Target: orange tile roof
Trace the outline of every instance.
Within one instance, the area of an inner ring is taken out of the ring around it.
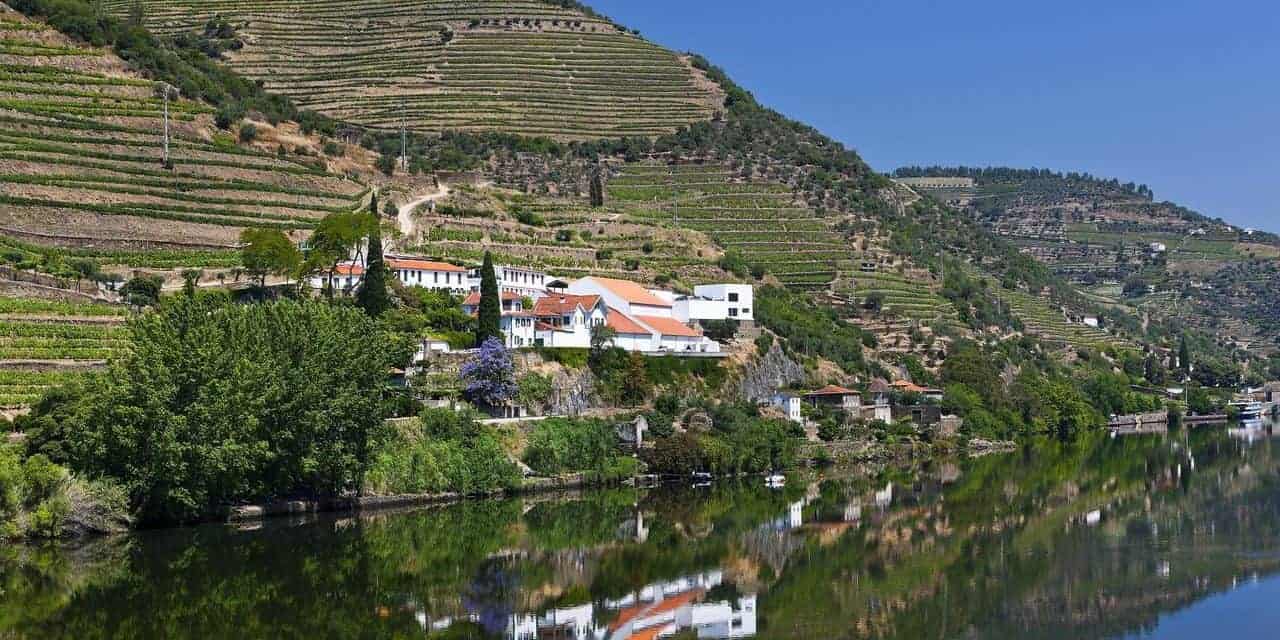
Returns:
[[[627,640],[655,640],[667,627],[663,625],[657,625],[652,627],[633,633],[627,637]]]
[[[941,390],[923,387],[915,384],[909,381],[899,380],[888,385],[891,387],[907,393],[936,393],[941,392]]]
[[[690,327],[675,319],[663,317],[637,315],[636,319],[646,325],[665,335],[681,337],[700,337],[703,335],[701,331]]]
[[[473,291],[466,297],[462,303],[463,306],[477,306],[480,302],[480,293]],[[523,299],[521,295],[510,292],[502,292],[500,295],[500,299],[505,301],[510,300],[518,300]]]
[[[593,280],[616,295],[630,303],[662,307],[672,307],[671,303],[655,296],[638,283],[625,280],[589,276],[588,279]]]
[[[409,258],[388,258],[387,263],[391,269],[408,269],[443,272],[466,273],[467,269],[459,266],[447,263]]]
[[[842,395],[859,395],[857,391],[852,390],[834,385],[828,385],[818,390],[804,395],[809,396]]]
[[[606,324],[620,334],[627,334],[652,335],[650,330],[639,324],[624,314],[613,309],[609,309],[608,311]]]
[[[595,307],[601,299],[598,295],[583,295],[553,294],[538,299],[535,303],[533,311],[537,316],[561,316],[567,313],[572,313],[579,304],[585,309],[589,310]]]
[[[616,631],[637,618],[653,616],[680,608],[697,600],[705,593],[703,589],[695,589],[662,600],[654,604],[644,603],[638,604],[622,609],[617,617],[608,627],[611,632]],[[663,630],[666,625],[656,625],[650,629]],[[627,637],[635,638],[642,631]]]
[[[551,331],[569,333],[573,333],[569,329],[552,325],[548,323],[539,321],[535,325],[535,329],[541,331]]]
[[[335,274],[343,276],[352,275],[362,275],[366,272],[363,266],[356,264],[338,264],[334,270]]]

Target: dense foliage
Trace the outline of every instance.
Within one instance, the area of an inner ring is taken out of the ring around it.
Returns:
[[[493,430],[478,423],[471,413],[440,409],[424,410],[415,423],[397,430],[383,441],[375,454],[365,485],[367,490],[376,494],[420,494],[449,492],[465,495],[481,494],[519,486],[520,470],[508,457],[502,442]]]
[[[619,440],[613,425],[603,420],[554,418],[536,423],[529,434],[523,460],[531,468],[542,475],[554,475],[571,472],[588,472],[603,480],[623,478],[634,474],[636,467],[633,459],[622,456],[619,449]]]
[[[128,490],[131,504],[146,522],[190,521],[232,503],[292,496],[333,496],[358,489],[370,461],[370,438],[383,422],[382,392],[389,367],[408,354],[395,354],[371,320],[353,308],[318,303],[286,301],[234,306],[221,296],[202,295],[166,301],[157,312],[142,314],[129,322],[132,347],[75,405],[59,429],[67,439],[62,445],[73,468],[90,476],[118,478]]]
[[[756,291],[755,312],[757,320],[779,336],[785,349],[794,355],[823,357],[836,363],[849,373],[865,371],[866,366],[862,351],[864,344],[873,343],[874,337],[839,318],[833,309],[818,306],[798,295],[776,287],[763,287]]]

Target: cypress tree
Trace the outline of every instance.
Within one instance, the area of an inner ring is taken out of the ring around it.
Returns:
[[[487,250],[484,256],[481,271],[481,282],[476,334],[476,346],[482,345],[487,338],[494,337],[505,343],[500,326],[501,307],[496,276],[492,262],[491,254]]]
[[[602,172],[601,167],[597,164],[592,173],[589,186],[590,202],[591,207],[598,208],[604,206],[604,190]]]
[[[1181,370],[1189,373],[1191,369],[1189,348],[1184,333],[1181,338],[1178,357],[1179,359],[1178,365]]]
[[[384,262],[380,234],[380,225],[375,225],[374,230],[369,237],[365,273],[357,293],[356,304],[371,317],[377,317],[389,309],[392,305],[387,288],[387,269]],[[376,220],[377,212],[377,198],[374,194],[371,204],[371,208]]]

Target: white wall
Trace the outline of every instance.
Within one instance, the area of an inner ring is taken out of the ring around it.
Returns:
[[[696,286],[694,292],[696,296],[725,301],[728,310],[727,317],[735,318],[741,320],[754,320],[754,296],[753,287],[748,284],[713,284]],[[731,294],[736,294],[737,301],[730,300]]]
[[[675,301],[672,309],[673,317],[683,322],[707,320],[722,320],[728,317],[728,304],[721,300],[714,300],[697,297],[685,297]]]

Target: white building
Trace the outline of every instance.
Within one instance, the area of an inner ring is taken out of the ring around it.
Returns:
[[[387,266],[402,284],[409,287],[416,286],[428,289],[445,290],[458,295],[464,295],[470,291],[467,269],[456,265],[405,256],[389,256],[386,260]]]
[[[529,268],[499,265],[494,265],[494,271],[499,291],[503,293],[512,293],[517,295],[531,298],[535,300],[547,294],[547,285],[553,279],[545,273]],[[477,293],[481,286],[481,266],[470,270],[468,289]]]
[[[593,327],[606,324],[608,319],[608,309],[601,296],[583,296],[555,293],[551,293],[537,300],[532,311],[535,318],[536,343],[543,347],[564,348],[585,348],[590,346],[590,338]]]
[[[568,293],[579,295],[596,295],[602,297],[609,309],[618,311],[628,316],[672,317],[672,302],[654,294],[637,283],[624,280],[588,276],[570,283],[567,288]]]
[[[532,311],[523,309],[522,295],[504,291],[501,295],[501,313],[499,326],[505,338],[505,346],[509,348],[516,348],[532,346],[536,344],[535,318]],[[477,292],[473,292],[463,302],[462,307],[464,312],[473,315],[478,314],[481,295]]]
[[[753,287],[748,284],[712,284],[694,286],[694,296],[722,302],[726,308],[727,317],[743,321],[750,321],[754,320],[753,309]]]
[[[751,322],[754,318],[753,311],[753,289],[751,285],[733,284],[697,285],[692,296],[677,296],[672,299],[673,316],[684,322],[693,322],[732,319]]]
[[[1163,243],[1157,242],[1153,242],[1149,244],[1150,250],[1153,254],[1165,253],[1167,250],[1167,246]]]
[[[771,400],[771,404],[783,410],[790,421],[797,423],[803,423],[801,398],[793,394],[782,392],[777,392]]]
[[[362,265],[354,263],[343,263],[337,265],[331,274],[327,273],[314,275],[309,279],[308,283],[311,288],[317,290],[324,289],[328,284],[335,292],[344,293],[349,293],[355,290],[363,278],[365,270]]]

